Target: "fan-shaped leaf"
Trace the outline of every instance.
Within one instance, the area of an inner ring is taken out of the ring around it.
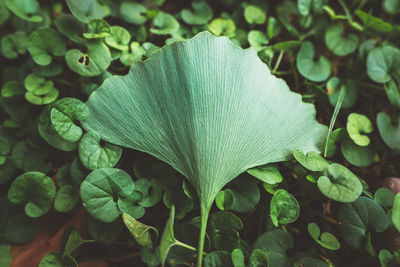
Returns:
[[[192,39],[167,46],[143,63],[136,63],[127,76],[109,78],[90,97],[87,103],[90,113],[88,120],[84,122],[84,127],[99,134],[105,141],[146,152],[166,162],[187,177],[197,191],[200,198],[204,218],[212,204],[216,195],[227,183],[246,170],[260,165],[289,159],[293,150],[318,151],[326,135],[326,128],[315,121],[315,110],[312,105],[301,102],[300,96],[290,91],[285,82],[271,75],[267,67],[258,57],[254,50],[242,50],[231,43],[228,38],[218,38],[208,33],[201,33]],[[286,107],[291,106],[290,112]]]

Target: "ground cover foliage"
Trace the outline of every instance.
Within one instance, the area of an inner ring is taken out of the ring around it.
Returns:
[[[235,266],[400,266],[400,105],[400,0],[352,0],[236,1],[232,0],[202,1],[149,0],[145,1],[78,0],[57,1],[17,0],[0,0],[0,61],[1,65],[0,134],[0,267],[19,266],[23,263],[41,267],[76,266]]]

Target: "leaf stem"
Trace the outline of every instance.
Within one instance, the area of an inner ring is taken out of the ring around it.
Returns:
[[[209,213],[210,208],[209,205],[205,206],[204,204],[201,204],[201,221],[199,238],[198,242],[197,255],[197,267],[202,267],[203,254],[204,248],[205,235],[206,233],[207,224]]]
[[[275,74],[281,62],[284,52],[285,51],[281,51],[279,55],[275,65],[272,71],[272,74]]]

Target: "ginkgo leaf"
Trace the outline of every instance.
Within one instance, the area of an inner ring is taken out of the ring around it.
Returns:
[[[91,114],[83,124],[86,129],[98,133],[104,141],[148,153],[171,165],[189,180],[197,191],[202,206],[202,227],[205,227],[209,210],[218,192],[230,181],[243,172],[250,168],[268,163],[288,160],[295,149],[300,149],[305,152],[318,150],[326,137],[327,129],[315,120],[315,110],[312,104],[302,103],[300,95],[291,92],[284,81],[275,77],[252,49],[243,50],[235,46],[227,37],[216,37],[206,32],[186,41],[174,43],[162,49],[148,60],[133,65],[128,75],[108,78],[90,97],[87,103]]]

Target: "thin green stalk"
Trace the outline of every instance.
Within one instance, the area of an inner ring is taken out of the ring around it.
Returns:
[[[201,204],[201,222],[199,238],[198,242],[197,255],[197,267],[202,267],[203,254],[204,248],[204,244],[206,231],[208,218],[209,214],[210,207],[207,207],[203,205],[205,204]]]
[[[328,132],[325,145],[324,154],[325,158],[327,156],[328,148],[329,138],[334,126],[337,117],[343,102],[345,94],[345,86],[342,86],[339,95],[330,123]]]
[[[279,55],[275,65],[272,71],[272,74],[275,74],[281,62],[284,52],[285,51],[281,51]]]

